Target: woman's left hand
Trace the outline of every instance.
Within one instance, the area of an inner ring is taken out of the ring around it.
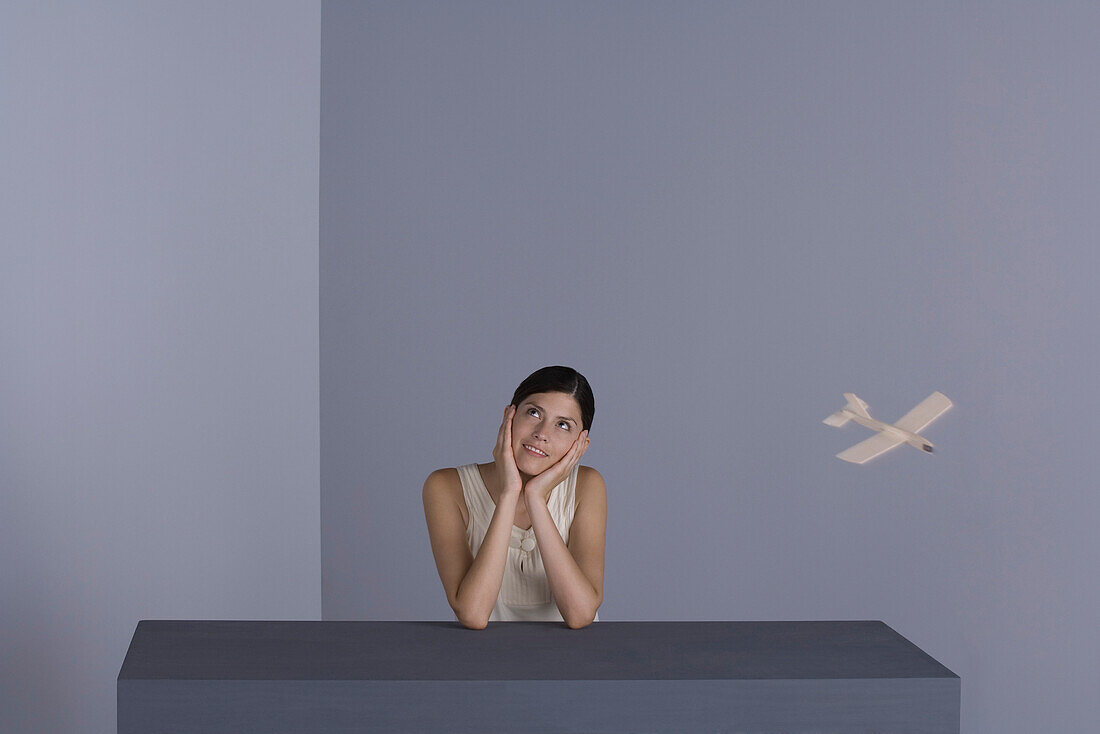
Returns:
[[[590,442],[587,431],[583,431],[574,442],[570,449],[561,459],[548,469],[532,478],[526,484],[523,491],[525,501],[531,497],[546,503],[552,490],[566,478],[586,451]]]

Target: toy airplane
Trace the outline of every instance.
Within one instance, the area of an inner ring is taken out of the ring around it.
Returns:
[[[836,455],[840,459],[860,465],[905,442],[930,454],[933,450],[933,445],[917,433],[930,424],[954,404],[937,390],[892,425],[873,419],[868,412],[868,405],[853,393],[843,393],[848,404],[839,411],[828,416],[823,422],[831,426],[840,427],[852,420],[879,433]]]

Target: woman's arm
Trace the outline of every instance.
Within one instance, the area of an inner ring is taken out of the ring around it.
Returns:
[[[606,491],[603,479],[599,472],[589,467],[581,467],[578,471],[574,519],[569,532],[570,538],[568,548],[563,540],[548,509],[546,498],[539,492],[525,492],[525,498],[552,594],[567,626],[575,630],[591,624],[602,601],[606,518]]]
[[[501,496],[479,550],[456,593],[456,614],[463,625],[472,629],[485,629],[500,593],[507,560],[509,542],[518,499],[518,494],[507,494]]]
[[[502,494],[476,557],[472,557],[466,541],[461,511],[454,499],[454,468],[433,472],[425,482],[423,493],[425,513],[432,548],[440,578],[444,586],[448,601],[462,625],[472,629],[485,629],[499,594],[504,573],[512,522],[518,501],[518,493]]]
[[[424,504],[434,558],[450,604],[460,622],[470,629],[485,629],[500,592],[508,554],[508,548],[515,512],[522,490],[522,481],[511,450],[511,425],[516,406],[509,405],[505,410],[494,450],[494,482],[498,491],[496,506],[476,558],[471,558],[456,494],[461,492],[461,479],[455,469],[438,470],[428,477],[423,492]]]

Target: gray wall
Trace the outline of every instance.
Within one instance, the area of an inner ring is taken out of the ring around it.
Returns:
[[[1100,517],[1096,452],[1097,255],[1100,106],[1096,4],[915,3],[394,3],[325,2],[323,21],[321,172],[321,395],[323,612],[326,619],[451,619],[432,560],[419,496],[423,480],[435,468],[488,459],[503,408],[520,379],[545,364],[573,364],[590,378],[598,400],[591,447],[584,460],[608,480],[609,508],[604,620],[882,619],[962,676],[964,732],[1086,731],[1100,718],[1095,526]],[[931,457],[905,447],[860,468],[832,457],[869,433],[822,425],[850,389],[868,401],[875,415],[893,421],[933,390],[943,390],[957,405],[926,432],[940,450]]]
[[[138,619],[319,619],[318,163],[320,3],[142,2],[5,3],[0,14],[0,590],[0,732],[114,732],[115,678]]]

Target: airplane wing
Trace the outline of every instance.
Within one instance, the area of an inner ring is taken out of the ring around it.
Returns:
[[[944,395],[937,391],[929,396],[894,424],[898,428],[914,433],[918,433],[946,411],[954,404]]]
[[[879,455],[903,443],[903,439],[891,437],[883,433],[879,433],[867,439],[836,455],[840,459],[858,464],[862,464]]]

